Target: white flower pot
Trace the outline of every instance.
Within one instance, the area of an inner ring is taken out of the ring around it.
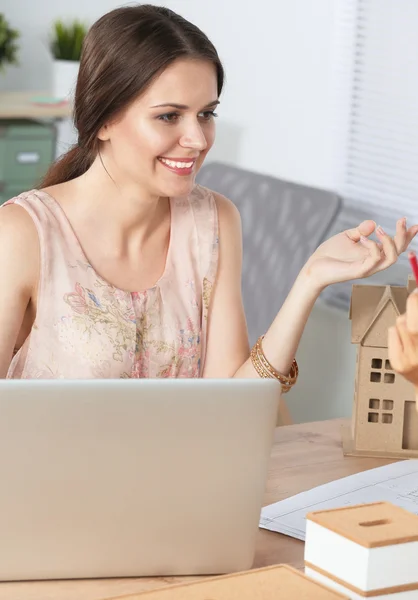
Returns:
[[[52,95],[56,98],[66,100],[73,100],[79,67],[79,61],[57,60],[53,60]]]

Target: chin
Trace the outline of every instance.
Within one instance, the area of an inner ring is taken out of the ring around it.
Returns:
[[[184,178],[180,178],[183,180],[178,182],[168,183],[164,184],[159,187],[161,191],[160,195],[170,197],[180,196],[184,196],[190,194],[193,189],[195,185],[195,176],[191,177]]]

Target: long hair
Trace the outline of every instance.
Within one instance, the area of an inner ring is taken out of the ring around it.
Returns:
[[[123,110],[150,85],[157,76],[175,60],[181,58],[201,59],[212,62],[216,68],[218,92],[220,96],[224,81],[224,70],[215,47],[199,28],[168,8],[146,4],[116,9],[106,14],[93,24],[84,41],[74,99],[74,122],[79,142],[50,167],[42,182],[41,187],[46,187],[71,180],[85,173],[91,166],[99,151],[98,133],[102,127]]]

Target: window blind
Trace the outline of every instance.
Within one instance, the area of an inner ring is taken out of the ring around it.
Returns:
[[[335,95],[336,189],[343,199],[345,207],[332,233],[357,224],[361,218],[372,218],[393,236],[396,219],[405,215],[409,224],[418,223],[418,0],[337,0],[336,11],[334,54],[335,70]],[[374,278],[373,283],[405,284],[405,278],[408,274],[407,257],[403,255],[398,266]],[[347,307],[352,286],[345,285],[324,294],[335,303]],[[414,240],[413,249],[418,250],[418,242]]]

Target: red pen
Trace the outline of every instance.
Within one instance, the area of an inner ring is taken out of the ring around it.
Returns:
[[[418,288],[418,265],[417,258],[414,252],[410,251],[408,254],[408,256],[415,278]]]

